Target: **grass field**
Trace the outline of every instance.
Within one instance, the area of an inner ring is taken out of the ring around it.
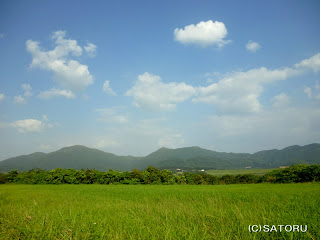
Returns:
[[[306,183],[304,184],[254,184],[232,185],[128,185],[9,185],[0,185],[0,239],[320,239],[320,183]],[[248,226],[253,224],[260,225],[308,225],[307,233],[297,232],[265,232],[249,233]]]
[[[212,175],[219,176],[225,175],[227,174],[231,175],[244,174],[251,174],[260,176],[277,169],[271,168],[273,169],[240,169],[222,170],[206,170],[205,172]]]

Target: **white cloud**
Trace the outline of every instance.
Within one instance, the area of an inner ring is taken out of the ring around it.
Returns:
[[[299,70],[307,70],[311,69],[315,72],[318,72],[320,69],[320,53],[318,53],[310,58],[303,60],[295,65],[295,68]]]
[[[246,72],[237,72],[229,74],[216,83],[214,83],[206,87],[199,87],[197,97],[196,95],[192,102],[203,102],[215,105],[222,112],[230,113],[243,112],[259,112],[263,106],[260,103],[259,98],[263,91],[263,85],[275,81],[284,80],[293,75],[296,74],[294,70],[287,68],[275,70],[269,70],[263,67],[256,69],[252,69]]]
[[[172,82],[168,83],[164,83],[159,76],[153,75],[147,72],[139,76],[133,87],[126,92],[126,96],[132,96],[134,105],[150,111],[159,110],[171,111],[176,109],[176,105],[187,100],[192,97],[193,103],[207,103],[216,106],[218,111],[222,113],[256,113],[262,110],[262,105],[259,100],[263,92],[265,86],[273,82],[285,80],[292,77],[303,74],[308,71],[317,69],[317,57],[320,53],[302,61],[291,68],[286,67],[275,69],[268,69],[264,67],[253,69],[243,72],[234,72],[225,74],[220,80],[207,86],[194,87],[183,82],[179,83]],[[209,76],[208,72],[205,76]],[[212,75],[221,76],[216,74]]]
[[[106,80],[103,85],[103,91],[108,95],[116,95],[116,94],[110,87],[110,82],[107,80]]]
[[[11,126],[15,128],[21,133],[36,132],[40,132],[45,128],[45,124],[40,121],[41,120],[31,119],[27,119],[23,120],[19,120],[12,123],[11,122]]]
[[[203,102],[215,105],[221,112],[228,113],[258,112],[262,110],[262,106],[259,100],[265,85],[277,81],[285,80],[289,78],[303,73],[316,68],[316,64],[315,64],[318,54],[308,59],[304,60],[297,64],[292,68],[287,67],[271,70],[264,67],[255,69],[252,69],[245,72],[238,72],[226,74],[226,76],[217,82],[205,87],[201,87],[197,88],[197,95],[193,98],[192,102]]]
[[[315,85],[315,89],[318,90],[320,89],[320,86],[318,81],[316,81]]]
[[[68,89],[75,90],[84,90],[88,86],[93,83],[93,77],[88,70],[88,66],[81,64],[77,61],[70,58],[72,56],[80,56],[82,53],[82,48],[78,44],[76,40],[66,39],[66,31],[57,31],[52,34],[52,39],[55,40],[56,47],[50,51],[45,51],[40,49],[39,44],[40,43],[30,40],[26,42],[27,51],[32,54],[32,60],[31,67],[38,67],[43,69],[52,71],[54,74],[54,80],[63,87]]]
[[[205,22],[203,20],[196,25],[192,24],[180,29],[176,28],[174,31],[174,37],[176,41],[186,44],[194,44],[203,46],[216,45],[219,47],[223,47],[223,46],[231,41],[224,40],[228,33],[224,23],[216,21],[209,20]]]
[[[4,100],[5,99],[5,95],[2,93],[0,93],[0,102]]]
[[[5,36],[5,34],[1,33],[0,34],[0,39],[4,38]]]
[[[26,104],[27,102],[25,98],[24,98],[20,95],[14,97],[14,101],[12,101],[16,104]]]
[[[31,85],[29,84],[24,83],[24,84],[21,85],[21,87],[24,91],[24,96],[27,97],[31,97],[32,95],[31,91],[32,89]]]
[[[69,99],[75,98],[75,96],[73,92],[69,90],[66,90],[53,88],[52,89],[45,91],[40,92],[38,96],[39,98],[44,99],[50,99],[56,97],[65,97]]]
[[[255,52],[261,48],[261,45],[259,43],[255,42],[254,42],[250,40],[246,45],[246,49],[251,52]]]
[[[126,92],[126,96],[132,96],[134,105],[150,111],[157,110],[171,111],[176,109],[176,104],[185,101],[193,95],[194,95],[196,91],[194,87],[191,86],[184,83],[177,83],[173,82],[169,83],[163,83],[160,77],[155,75],[150,74],[146,72],[146,73],[138,76],[138,80],[136,81],[134,86]]]
[[[273,107],[280,108],[287,107],[290,103],[290,98],[284,93],[282,93],[276,96],[272,99],[273,105]]]
[[[27,119],[19,120],[9,123],[5,123],[6,125],[6,127],[12,127],[16,129],[17,129],[18,132],[23,133],[34,133],[34,132],[38,133],[43,131],[46,129],[52,128],[53,126],[53,124],[49,123],[48,117],[45,115],[43,115],[43,121],[35,119]]]
[[[115,123],[124,124],[128,122],[128,117],[120,113],[117,113],[121,111],[121,108],[117,108],[115,107],[113,108],[103,108],[94,110],[99,114],[99,116],[98,120],[101,121],[113,122]]]
[[[84,46],[84,48],[87,53],[89,57],[94,57],[96,56],[96,52],[97,46],[95,44],[89,43],[88,42],[87,46]]]

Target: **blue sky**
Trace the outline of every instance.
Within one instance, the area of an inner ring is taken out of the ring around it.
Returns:
[[[197,146],[218,151],[235,152],[254,152],[267,149],[280,148],[296,144],[303,145],[320,141],[320,28],[319,1],[114,1],[0,1],[0,160],[37,151],[48,152],[67,146],[79,144],[122,155],[144,156],[161,147],[175,148],[189,146]]]

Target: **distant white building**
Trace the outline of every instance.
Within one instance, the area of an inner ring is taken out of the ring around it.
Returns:
[[[281,169],[288,168],[288,166],[280,166],[279,168]]]

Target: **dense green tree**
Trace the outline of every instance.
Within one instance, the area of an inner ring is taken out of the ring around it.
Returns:
[[[8,182],[8,180],[6,174],[0,173],[0,184],[6,184],[4,183]]]
[[[125,172],[115,171],[111,169],[107,172],[102,172],[95,170],[85,170],[63,169],[59,168],[48,171],[41,170],[36,168],[29,171],[18,172],[16,169],[6,174],[0,174],[0,183],[6,183],[45,184],[103,184],[197,184],[226,184],[257,183],[261,182],[280,183],[303,182],[320,181],[320,165],[293,165],[288,168],[275,170],[261,177],[250,174],[230,175],[225,175],[218,177],[203,173],[195,173],[185,172],[181,175],[174,175],[170,170],[160,170],[154,167],[150,166],[145,170],[142,171],[135,169],[130,172],[126,171]]]

